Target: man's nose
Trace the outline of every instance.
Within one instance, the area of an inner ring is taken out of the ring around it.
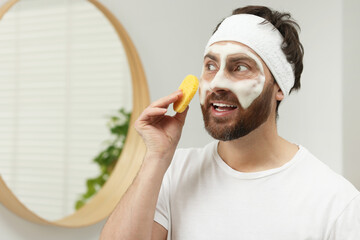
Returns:
[[[215,88],[211,88],[211,92],[215,93],[217,95],[224,94],[224,93],[229,91],[229,90],[228,88],[220,87],[213,87]]]
[[[212,92],[216,93],[220,93],[225,91],[229,91],[229,89],[226,83],[226,77],[223,72],[224,71],[219,71],[211,81],[210,84],[210,88]]]

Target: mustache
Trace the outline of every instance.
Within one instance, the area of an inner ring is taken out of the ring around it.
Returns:
[[[205,101],[206,105],[209,105],[210,103],[210,101],[223,101],[239,106],[240,104],[236,95],[230,92],[226,91],[222,92],[216,92],[218,93],[213,92],[208,96],[207,97]]]

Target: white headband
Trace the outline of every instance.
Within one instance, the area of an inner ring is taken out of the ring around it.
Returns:
[[[269,22],[263,18],[250,14],[236,14],[238,15],[233,15],[225,19],[221,24],[218,29],[209,40],[205,49],[205,54],[207,50],[213,43],[221,41],[235,41],[247,45],[260,56],[270,70],[277,82],[285,97],[289,94],[290,90],[294,84],[294,73],[291,64],[287,61],[286,57],[281,48],[283,38],[280,32]]]

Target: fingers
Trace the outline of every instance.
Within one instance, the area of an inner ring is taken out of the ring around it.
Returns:
[[[170,104],[174,103],[177,99],[181,97],[183,93],[182,92],[181,90],[178,90],[167,96],[157,100],[148,106],[141,114],[135,123],[135,127],[138,128],[143,126],[150,125],[154,124],[162,120],[165,115]],[[182,113],[178,113],[173,117],[178,121],[183,125],[185,120],[187,109]]]
[[[165,108],[156,108],[148,107],[143,111],[138,120],[141,121],[149,121],[153,120],[154,117],[164,116],[167,111],[167,109]]]
[[[181,97],[183,93],[182,92],[181,90],[178,90],[169,95],[160,99],[159,99],[151,104],[150,105],[149,107],[168,108],[171,103],[173,103]]]
[[[189,111],[189,106],[187,106],[187,108],[181,113],[175,113],[177,114],[173,117],[175,118],[180,122],[181,122],[183,126],[184,123],[187,115],[188,109]]]

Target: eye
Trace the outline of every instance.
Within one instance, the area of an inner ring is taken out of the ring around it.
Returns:
[[[215,71],[216,69],[216,67],[212,64],[207,64],[207,69],[210,71]]]
[[[244,65],[238,65],[235,70],[235,71],[239,71],[240,72],[248,70],[248,69],[249,68]]]

